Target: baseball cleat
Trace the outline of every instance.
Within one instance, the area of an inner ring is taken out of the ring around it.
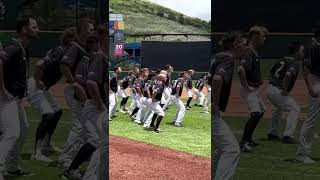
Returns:
[[[279,136],[275,135],[269,133],[268,136],[268,140],[271,141],[276,141],[280,140]]]
[[[139,120],[134,120],[135,123],[139,124],[143,123]]]
[[[185,126],[181,123],[177,123],[179,124],[176,124],[173,126],[178,127],[183,127]]]
[[[204,113],[209,114],[209,111],[204,111]]]
[[[252,140],[248,142],[248,145],[252,147],[255,147],[259,145],[259,144],[255,142]]]
[[[73,170],[69,171],[65,171],[63,175],[61,177],[62,179],[69,180],[81,180],[82,178],[82,176],[78,170]]]
[[[128,112],[121,109],[120,112],[126,114]]]
[[[18,176],[32,176],[36,174],[34,173],[32,173],[32,172],[21,169],[19,169],[15,171],[7,171],[5,175],[5,176],[9,176],[13,177]]]
[[[152,131],[155,133],[160,133],[160,129],[156,129]]]
[[[190,107],[187,106],[186,109],[189,110],[190,110]]]
[[[253,152],[253,148],[250,146],[248,142],[247,142],[240,144],[240,148],[241,152]]]
[[[287,144],[298,144],[298,142],[293,138],[288,136],[284,136],[282,140],[282,143]]]
[[[296,160],[305,164],[313,164],[317,162],[315,161],[309,157],[307,156],[296,156]]]
[[[41,154],[37,154],[39,155],[33,155],[31,156],[31,160],[35,160],[44,162],[49,163],[50,163],[54,161],[49,158]]]

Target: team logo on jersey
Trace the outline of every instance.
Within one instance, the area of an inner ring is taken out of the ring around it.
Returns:
[[[6,8],[3,2],[1,1],[3,0],[0,0],[0,20],[4,20],[6,11]]]

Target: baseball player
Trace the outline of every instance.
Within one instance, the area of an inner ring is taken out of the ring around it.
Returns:
[[[145,80],[143,92],[143,96],[141,102],[142,103],[144,108],[140,108],[134,122],[140,124],[145,122],[146,117],[150,115],[151,112],[149,107],[150,103],[149,99],[151,98],[152,94],[152,87],[155,81],[156,75],[157,75],[155,72],[151,71],[150,72],[148,75],[148,78]]]
[[[258,26],[254,26],[249,30],[248,37],[248,44],[245,51],[243,56],[240,62],[239,71],[240,80],[241,84],[240,93],[241,96],[247,103],[250,114],[250,117],[246,123],[242,137],[241,146],[241,150],[244,152],[252,152],[254,147],[259,145],[252,140],[253,134],[256,128],[266,109],[265,105],[259,92],[259,88],[262,84],[260,65],[260,58],[258,53],[258,49],[262,47],[266,38],[265,37],[266,33],[263,28]]]
[[[72,122],[71,129],[68,136],[67,140],[63,148],[63,151],[59,157],[59,161],[65,168],[69,167],[76,153],[85,141],[85,136],[84,132],[85,130],[81,121],[84,99],[79,99],[79,97],[75,96],[76,90],[73,85],[75,78],[75,71],[77,67],[82,60],[88,60],[89,56],[87,49],[87,42],[89,37],[93,35],[94,31],[94,27],[92,23],[88,20],[83,20],[78,23],[77,30],[77,42],[72,42],[70,47],[65,53],[61,61],[61,66],[63,74],[66,79],[66,85],[64,89],[64,94],[66,102],[70,108],[72,115]]]
[[[172,86],[171,100],[174,105],[178,108],[176,115],[172,122],[176,127],[184,127],[182,123],[185,113],[185,107],[181,99],[181,97],[183,90],[184,81],[186,81],[189,77],[189,75],[185,72],[179,74],[179,78],[176,80]]]
[[[309,101],[309,111],[307,119],[304,122],[301,129],[298,148],[296,154],[296,159],[301,162],[309,164],[316,162],[310,157],[313,138],[314,130],[315,130],[316,122],[319,119],[320,111],[320,65],[319,61],[320,57],[320,27],[316,27],[314,30],[314,37],[312,38],[312,42],[310,46],[306,52],[307,58],[303,63],[304,78],[310,94]]]
[[[171,76],[172,72],[173,74],[174,68],[170,65],[169,64],[165,66],[167,73],[167,79],[165,85],[166,86],[163,93],[164,93],[162,97],[161,104],[164,104],[163,108],[165,111],[168,107],[170,103],[171,98],[172,86],[171,88],[172,81]]]
[[[131,90],[131,95],[132,99],[129,110],[129,114],[131,114],[134,109],[136,108],[135,97],[136,93],[134,88],[133,85],[134,81],[139,77],[140,69],[136,67],[133,69],[133,73],[129,81],[129,86]]]
[[[3,175],[14,176],[22,176],[29,175],[31,173],[19,167],[20,155],[27,133],[29,126],[23,105],[22,100],[27,95],[27,79],[29,76],[29,56],[28,47],[32,41],[38,38],[39,29],[36,20],[30,16],[22,16],[17,19],[16,27],[17,37],[4,46],[3,50],[0,51],[0,117],[0,130],[1,134],[0,143],[0,179],[4,179]]]
[[[50,151],[60,151],[51,145],[50,141],[56,127],[62,115],[62,111],[58,104],[56,100],[51,94],[48,90],[58,82],[61,78],[62,74],[60,68],[60,61],[62,58],[65,51],[70,47],[70,43],[75,40],[75,28],[67,28],[64,32],[62,36],[62,43],[58,46],[48,52],[46,56],[37,62],[35,69],[35,76],[28,79],[28,101],[31,105],[34,108],[40,113],[42,114],[42,119],[37,128],[36,134],[35,147],[34,153],[31,158],[37,160],[48,162],[52,161],[41,153],[43,150]]]
[[[163,118],[165,114],[161,106],[160,107],[160,103],[163,93],[164,87],[166,80],[167,76],[165,75],[167,74],[161,73],[157,76],[157,80],[154,83],[152,87],[151,94],[151,98],[148,100],[151,102],[149,106],[150,108],[154,113],[157,118],[152,120],[150,127],[154,127],[154,129],[153,131],[156,133],[160,133],[160,125]],[[156,125],[154,126],[154,123],[156,119]]]
[[[205,83],[205,85],[208,91],[206,99],[204,105],[204,113],[207,113],[208,115],[209,111],[209,107],[211,104],[211,84],[210,84],[212,80],[211,77],[212,76],[208,73],[206,77],[207,77]]]
[[[287,118],[287,122],[285,130],[283,134],[282,143],[293,144],[297,143],[294,137],[295,130],[297,125],[300,111],[300,108],[292,96],[289,94],[292,89],[293,88],[299,72],[299,61],[302,61],[304,57],[304,48],[301,42],[293,42],[289,44],[289,49],[290,55],[285,57],[281,59],[273,66],[271,70],[271,74],[268,88],[267,93],[269,99],[273,106],[272,111],[272,118],[271,127],[268,133],[268,140],[278,140],[279,136],[278,132],[280,120],[282,117],[282,112],[288,112]]]
[[[215,55],[215,61],[212,65],[210,73],[213,77],[213,82],[210,84],[213,84],[213,111],[212,115],[213,123],[213,140],[215,148],[213,158],[213,180],[227,180],[232,179],[237,167],[239,161],[240,155],[240,150],[239,145],[232,131],[223,119],[221,113],[225,111],[227,107],[232,85],[232,81],[234,65],[235,60],[240,57],[244,46],[243,42],[240,37],[240,33],[232,32],[224,35],[222,41],[223,50]]]
[[[145,80],[148,76],[148,69],[146,68],[142,68],[144,69],[140,69],[139,77],[133,82],[133,89],[135,93],[134,98],[135,104],[135,108],[129,116],[134,122],[135,119],[133,117],[135,114],[139,112],[140,108],[144,108],[144,104],[143,106],[142,102],[144,87]]]
[[[81,76],[82,74],[87,72],[86,78],[81,80],[77,82],[81,84],[86,80],[86,86],[82,86],[87,90],[87,99],[84,105],[83,111],[83,115],[86,120],[85,124],[86,128],[86,133],[88,137],[87,141],[79,150],[77,154],[71,164],[69,168],[64,172],[64,176],[70,178],[78,177],[75,172],[80,166],[84,162],[90,159],[90,157],[96,160],[98,158],[94,157],[100,155],[102,146],[102,141],[105,137],[107,132],[106,130],[107,120],[107,110],[105,105],[107,104],[107,91],[106,87],[107,81],[106,71],[108,67],[108,61],[105,54],[101,48],[96,47],[94,52],[90,53],[90,62],[87,71],[83,71],[77,67],[77,72],[76,74]],[[84,179],[100,180],[99,176],[98,167],[103,165],[99,162],[103,160],[101,159],[97,161],[91,161],[85,176]],[[91,43],[98,45],[96,40]],[[98,29],[103,28],[99,26]]]
[[[195,106],[203,107],[203,103],[205,98],[205,96],[202,91],[203,87],[205,86],[206,76],[207,75],[203,75],[202,74],[201,79],[197,80],[195,84],[195,88],[194,91],[196,95],[196,102]]]
[[[113,117],[114,119],[116,110],[117,104],[117,95],[116,95],[118,87],[117,82],[118,84],[118,77],[121,73],[122,72],[121,67],[115,67],[114,69],[114,73],[109,77],[110,83],[109,88],[109,119],[111,122]]]
[[[195,73],[194,70],[188,70],[187,72],[190,78],[186,81],[186,87],[188,99],[187,101],[186,108],[188,111],[191,107],[190,106],[190,102],[191,102],[193,98],[192,91],[192,77],[194,74]]]
[[[129,110],[126,109],[126,104],[129,98],[130,97],[126,91],[126,90],[129,86],[129,83],[131,78],[133,74],[133,70],[131,70],[128,72],[128,76],[124,77],[123,80],[120,81],[120,84],[118,90],[119,88],[119,93],[122,98],[120,105],[120,112],[125,113]]]

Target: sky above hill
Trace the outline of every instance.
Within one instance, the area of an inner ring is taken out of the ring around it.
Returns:
[[[208,21],[211,20],[211,0],[147,0],[152,2],[171,9],[189,16],[198,18],[204,20]]]

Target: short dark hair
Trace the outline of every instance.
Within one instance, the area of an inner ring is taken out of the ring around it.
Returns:
[[[290,43],[289,43],[288,47],[289,49],[289,53],[292,54],[300,50],[300,47],[304,44],[302,42],[298,41],[294,41]]]
[[[231,31],[229,32],[225,33],[220,42],[220,43],[223,49],[224,50],[228,50],[232,49],[233,45],[233,44],[236,40],[238,38],[242,37],[241,33],[239,32],[241,31]]]
[[[168,70],[171,66],[172,65],[168,64],[165,66],[166,70]]]
[[[16,21],[16,32],[19,33],[21,32],[24,26],[28,26],[30,23],[30,19],[36,19],[33,16],[29,15],[22,15],[18,17]]]
[[[69,27],[65,29],[61,37],[61,40],[62,44],[66,45],[67,44],[74,40],[75,40],[76,36],[76,28],[74,27]]]
[[[88,27],[90,23],[91,24],[94,24],[92,20],[88,19],[81,19],[77,24],[77,33],[80,33],[83,29]]]
[[[250,28],[248,33],[248,37],[249,39],[253,37],[255,35],[261,35],[262,33],[267,34],[268,32],[267,28],[266,28],[262,26],[254,26]]]

